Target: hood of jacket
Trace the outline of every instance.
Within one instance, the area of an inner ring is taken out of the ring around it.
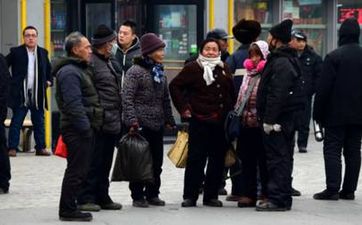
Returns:
[[[52,66],[52,70],[51,75],[55,77],[59,70],[63,67],[67,65],[72,64],[77,66],[81,68],[86,68],[88,67],[88,63],[78,58],[72,57],[61,57],[56,60],[55,61]]]
[[[352,18],[347,18],[342,24],[339,31],[339,36],[338,45],[341,46],[347,44],[355,43],[359,43],[360,29],[360,27],[356,19]]]
[[[140,42],[138,37],[136,35],[136,37],[133,41],[131,46],[125,51],[123,51],[123,50],[120,46],[119,42],[117,40],[117,48],[116,47],[113,51],[112,49],[112,52],[114,56],[115,54],[117,50],[117,49],[122,52],[123,54],[127,54],[133,51],[135,51],[139,49],[140,49]]]
[[[269,49],[268,43],[262,40],[260,40],[255,42],[252,44],[256,44],[258,46],[262,53],[264,58],[264,60],[266,60],[268,55],[269,55],[270,52]]]

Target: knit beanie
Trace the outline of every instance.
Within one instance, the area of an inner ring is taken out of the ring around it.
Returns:
[[[260,34],[261,32],[261,27],[260,23],[254,20],[248,20],[242,19],[233,27],[232,31],[234,36],[240,43],[245,44],[249,44],[255,41]]]
[[[345,38],[349,37],[350,39],[354,39],[358,41],[360,34],[360,27],[356,19],[354,18],[348,18],[342,23],[339,32],[339,38]]]
[[[101,45],[110,41],[111,41],[116,38],[116,35],[114,31],[106,25],[102,24],[98,26],[95,31],[92,38],[91,39],[92,45]]]
[[[292,20],[288,19],[287,19],[272,27],[269,32],[275,38],[279,40],[285,44],[289,43],[291,40],[291,32],[293,24]]]
[[[165,44],[156,34],[152,33],[146,33],[141,37],[140,42],[141,51],[143,56],[146,56],[151,53],[155,51],[160,48],[164,48],[166,46]]]

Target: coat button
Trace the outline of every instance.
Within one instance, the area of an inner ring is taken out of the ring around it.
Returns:
[[[220,104],[219,107],[222,108],[225,106],[222,104]]]
[[[217,84],[216,87],[219,88],[221,87],[220,84]]]
[[[219,94],[219,98],[222,98],[224,96],[221,94]]]
[[[214,78],[217,78],[219,76],[216,74],[215,73]]]

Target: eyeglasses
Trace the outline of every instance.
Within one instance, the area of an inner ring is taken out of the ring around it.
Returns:
[[[25,34],[24,37],[27,38],[35,38],[38,36],[35,34]]]

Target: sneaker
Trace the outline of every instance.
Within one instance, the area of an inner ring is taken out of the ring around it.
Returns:
[[[342,190],[342,191],[339,192],[339,198],[345,200],[353,200],[355,199],[355,195],[354,192],[346,192]]]
[[[235,202],[240,201],[238,200],[242,197],[241,196],[235,195],[228,195],[225,200],[228,201],[237,201]]]
[[[300,191],[295,189],[292,187],[292,196],[297,197],[301,196],[301,192]]]
[[[165,201],[162,200],[158,197],[153,197],[155,198],[147,199],[147,201],[149,205],[158,206],[165,206]]]
[[[149,206],[148,202],[144,199],[139,199],[141,200],[133,200],[133,204],[132,202],[133,207],[145,208],[149,207]]]
[[[256,206],[256,211],[286,211],[290,210],[290,207],[285,207],[279,206],[271,202],[267,201],[266,202],[259,204]]]
[[[36,151],[35,155],[38,156],[49,156],[52,154],[45,149],[39,149],[41,150],[36,150]]]
[[[93,218],[91,213],[85,213],[78,211],[73,211],[75,212],[63,213],[59,213],[59,219],[62,221],[91,221]]]
[[[101,210],[101,207],[98,205],[94,203],[84,203],[86,204],[82,204],[78,205],[78,210],[83,211],[88,211],[97,212]]]
[[[224,188],[220,188],[218,191],[218,195],[227,195],[227,190]]]
[[[111,203],[103,204],[100,205],[101,209],[106,210],[121,210],[122,208],[122,204],[113,202],[109,202]]]
[[[326,190],[323,191],[315,194],[314,193],[313,198],[316,200],[337,200],[339,199],[339,195],[338,192],[332,192],[326,189]]]
[[[9,149],[8,153],[9,157],[16,157],[17,155],[17,150],[15,149]]]
[[[216,199],[210,199],[206,200],[203,200],[203,204],[204,206],[217,207],[222,207],[223,205],[223,204],[220,200]]]
[[[306,147],[299,147],[299,153],[307,153],[308,152]]]
[[[184,199],[184,200],[181,204],[182,207],[196,207],[196,201],[191,199]]]

